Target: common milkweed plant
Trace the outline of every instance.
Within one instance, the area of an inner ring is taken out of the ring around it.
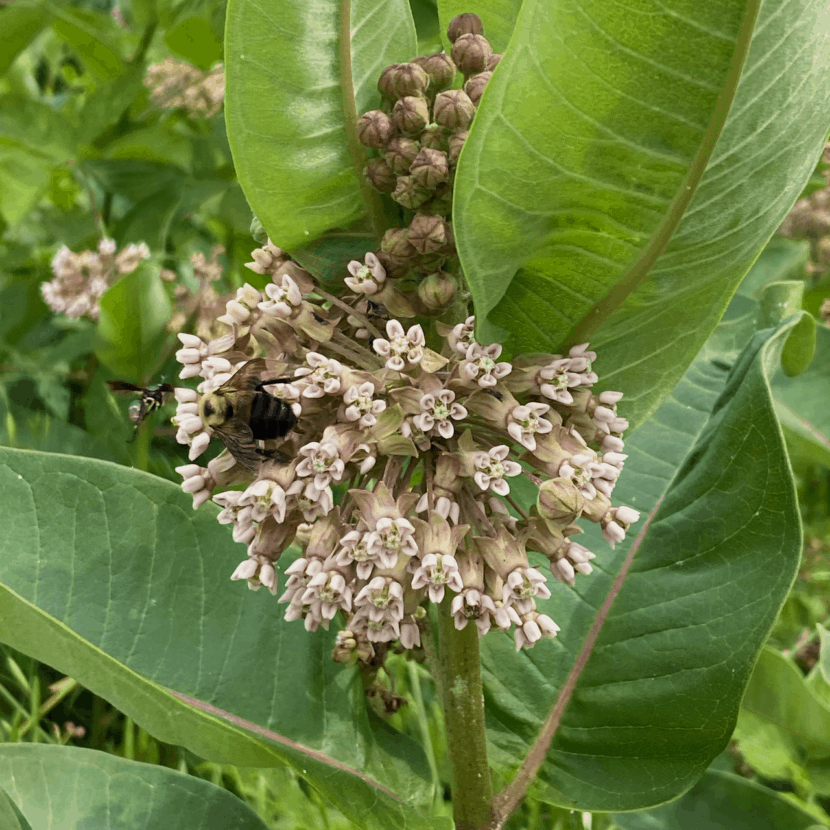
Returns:
[[[448,827],[440,765],[447,757],[455,827],[499,828],[529,795],[564,811],[620,812],[645,809],[683,795],[727,745],[751,671],[795,575],[802,543],[794,487],[769,384],[777,370],[794,375],[810,363],[815,324],[799,307],[796,284],[776,281],[774,303],[761,282],[732,295],[812,174],[828,133],[827,36],[820,3],[727,0],[631,5],[558,2],[438,3],[441,30],[418,35],[407,0],[229,0],[227,13],[225,118],[236,171],[254,216],[250,277],[213,320],[214,339],[182,330],[174,425],[189,458],[179,468],[185,494],[152,477],[99,463],[4,452],[3,501],[13,545],[4,569],[5,608],[17,621],[4,638],[81,679],[159,736],[217,761],[254,766],[291,765],[359,827]],[[201,400],[259,357],[297,424],[279,445],[259,447],[262,463],[242,465],[231,444],[208,462],[201,455],[221,437],[204,419]],[[440,741],[417,729],[425,694],[434,695],[444,714]],[[65,524],[83,503],[83,517],[70,535]]]

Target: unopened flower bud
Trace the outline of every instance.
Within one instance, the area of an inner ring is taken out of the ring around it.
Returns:
[[[444,52],[439,52],[429,56],[420,58],[416,62],[424,69],[429,76],[430,80],[430,92],[438,92],[450,87],[457,71],[457,68],[448,54]]]
[[[418,253],[408,239],[408,230],[404,228],[392,228],[386,231],[381,242],[381,250],[395,257],[403,259],[413,259]]]
[[[545,519],[556,524],[567,523],[573,521],[580,516],[584,507],[584,498],[577,487],[568,479],[560,477],[544,481],[539,488],[537,500],[537,508],[540,515]]]
[[[412,268],[412,259],[394,256],[385,251],[381,250],[377,252],[376,256],[386,272],[387,277],[391,279],[398,279],[406,276]]]
[[[393,64],[385,68],[380,74],[378,82],[378,89],[383,96],[393,101],[396,97],[393,85],[394,72],[398,69],[399,64]]]
[[[393,108],[392,119],[395,125],[401,132],[411,136],[417,136],[429,122],[429,108],[427,102],[424,98],[416,96],[407,96],[398,100]]]
[[[461,36],[467,34],[472,34],[481,35],[483,32],[483,24],[480,18],[476,14],[470,13],[466,13],[455,16],[449,23],[447,33],[448,38],[453,44]]]
[[[394,126],[389,116],[380,110],[372,110],[362,115],[357,122],[357,133],[359,141],[365,146],[376,149],[383,148],[394,135]]]
[[[469,134],[469,130],[463,130],[452,134],[448,140],[448,158],[450,163],[457,163],[461,150]]]
[[[390,140],[384,152],[384,157],[391,167],[395,174],[400,175],[408,174],[413,161],[420,151],[420,144],[412,138],[398,136]]]
[[[465,129],[469,127],[475,114],[475,106],[466,93],[462,90],[450,90],[438,94],[434,106],[434,114],[435,122],[448,129],[454,130]]]
[[[417,294],[426,307],[432,310],[439,310],[447,307],[454,301],[457,291],[456,282],[452,276],[441,272],[437,272],[429,275],[418,284]]]
[[[410,170],[410,174],[417,184],[427,190],[434,190],[440,184],[446,181],[448,177],[449,169],[447,154],[439,150],[426,148],[421,150],[413,161]]]
[[[414,62],[410,62],[391,67],[383,72],[382,79],[388,73],[388,81],[384,79],[384,84],[392,93],[392,97],[400,99],[409,96],[422,96],[430,84],[430,77],[421,66]],[[380,90],[385,94],[384,89]]]
[[[503,56],[502,53],[493,53],[488,60],[486,66],[486,70],[492,72],[496,67],[499,63]]]
[[[452,47],[452,59],[465,75],[471,75],[485,71],[488,61],[493,54],[493,50],[486,38],[479,34],[464,34],[457,38]]]
[[[374,158],[369,160],[365,169],[364,173],[367,180],[374,188],[381,192],[393,192],[397,183],[397,178],[392,168],[385,160],[378,158]]]
[[[410,224],[408,232],[408,240],[419,254],[434,254],[444,248],[448,241],[448,226],[440,216],[417,214]]]
[[[488,71],[484,71],[470,77],[464,85],[464,90],[473,102],[477,105],[488,82],[492,76],[492,72]]]
[[[431,194],[418,185],[410,176],[402,176],[398,178],[396,189],[392,195],[393,199],[404,207],[413,210],[420,206],[429,198]]]
[[[251,220],[250,231],[251,235],[259,245],[265,245],[268,240],[267,232],[265,230],[261,222],[255,214]]]
[[[446,149],[446,131],[439,125],[434,123],[428,125],[422,132],[419,137],[421,147],[429,149],[438,150],[442,151]]]

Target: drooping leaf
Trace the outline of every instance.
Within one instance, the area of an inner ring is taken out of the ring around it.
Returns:
[[[339,10],[349,7],[334,0],[229,0],[226,35],[226,114],[228,133],[238,177],[250,205],[274,243],[289,250],[306,244],[330,228],[347,226],[364,212],[360,184],[349,149],[348,114],[356,103],[356,115],[380,105],[377,79],[384,66],[405,61],[415,56],[415,31],[407,0],[355,0],[351,5],[351,20],[342,25]],[[341,35],[351,31],[351,50],[341,50]],[[341,61],[341,53],[350,63],[345,67]]]
[[[459,163],[455,188],[454,227],[461,260],[475,300],[480,336],[492,340],[508,333],[515,351],[550,351],[587,340],[607,357],[604,388],[623,389],[630,398],[621,411],[635,424],[641,423],[673,388],[714,327],[735,288],[812,173],[830,125],[827,88],[820,68],[828,60],[820,0],[791,0],[782,4],[709,0],[689,6],[686,0],[628,5],[531,0],[523,4],[511,43],[485,92]]]
[[[164,40],[169,49],[179,57],[205,71],[210,69],[216,62],[221,61],[223,53],[223,46],[221,40],[214,31],[207,20],[199,17],[192,17],[182,21],[165,35]]]
[[[801,534],[794,487],[770,393],[769,381],[795,321],[791,318],[776,331],[758,332],[729,373],[704,355],[692,367],[655,416],[625,443],[629,456],[613,499],[643,512],[640,522],[613,554],[592,525],[580,542],[597,554],[594,574],[578,578],[575,591],[561,586],[540,607],[563,628],[556,639],[515,656],[508,638],[484,638],[483,647],[492,760],[501,771],[512,770],[539,734],[554,736],[535,786],[537,797],[579,810],[637,810],[678,796],[692,785],[729,740],[751,669],[792,583],[800,556]]]
[[[213,761],[253,766],[291,765],[360,827],[449,828],[449,820],[423,819],[409,807],[428,798],[427,763],[418,745],[366,714],[363,688],[355,671],[331,661],[334,631],[308,635],[301,626],[283,621],[283,610],[270,595],[251,595],[243,585],[227,581],[240,555],[210,504],[193,513],[189,498],[177,486],[149,475],[101,461],[0,449],[0,517],[4,523],[6,543],[0,565],[0,639],[70,675],[110,701],[161,740],[183,745]]]
[[[0,52],[0,76],[6,72],[18,56],[37,36],[51,22],[51,16],[44,4],[33,0],[0,5],[0,29],[3,33],[3,48]]]
[[[243,801],[224,789],[201,779],[157,765],[140,763],[102,752],[72,747],[29,744],[5,744],[0,747],[0,783],[14,806],[33,827],[57,830],[74,830],[79,827],[174,827],[185,830],[265,830],[265,824]],[[0,824],[6,830],[10,830],[9,824]]]

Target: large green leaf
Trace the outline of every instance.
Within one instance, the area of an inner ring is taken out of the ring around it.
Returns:
[[[377,107],[381,101],[375,83],[384,66],[409,60],[415,55],[415,30],[407,0],[355,0],[350,5],[333,0],[229,0],[225,45],[227,86],[225,112],[237,175],[250,204],[270,236],[278,245],[290,249],[304,244],[329,228],[347,225],[365,210],[353,155],[362,159],[362,150],[353,137],[355,101],[358,114]],[[342,31],[351,32],[351,51],[342,47]],[[340,11],[351,8],[351,20],[341,24]]]
[[[800,787],[816,790],[826,795],[830,790],[830,707],[809,684],[794,663],[772,648],[765,648],[756,666],[743,701],[735,735],[740,749],[747,761],[759,774],[772,779],[792,780]]]
[[[645,812],[619,814],[614,817],[615,824],[622,830],[807,830],[820,827],[818,818],[780,794],[746,779],[730,773],[709,770],[691,790],[678,800]]]
[[[362,828],[448,828],[448,821],[423,819],[408,805],[425,801],[429,789],[427,765],[419,746],[366,714],[362,685],[355,671],[331,661],[335,632],[307,635],[302,626],[282,620],[283,610],[269,594],[251,595],[241,584],[227,581],[240,555],[226,529],[216,523],[217,508],[207,504],[194,514],[189,498],[177,486],[146,474],[103,462],[40,453],[0,450],[0,518],[4,527],[4,554],[0,561],[0,639],[74,677],[125,712],[161,740],[184,745],[211,761],[253,766],[291,765]]]
[[[178,830],[265,830],[265,825],[247,805],[229,792],[206,781],[160,766],[129,761],[107,753],[78,748],[29,744],[0,745],[0,785],[32,827],[54,830],[73,830],[84,827],[112,830],[145,827],[174,827]]]
[[[462,263],[474,297],[482,337],[495,338],[508,331],[515,351],[551,350],[588,339],[605,355],[604,387],[626,391],[625,415],[639,425],[670,392],[715,326],[738,283],[801,190],[812,171],[830,125],[829,91],[822,68],[829,58],[823,0],[776,2],[723,0],[615,3],[532,0],[524,3],[509,46],[486,91],[458,165],[454,227]]]
[[[544,610],[563,628],[555,640],[513,657],[508,638],[485,638],[483,649],[492,760],[504,773],[516,768],[531,741],[538,740],[541,752],[553,736],[535,786],[538,797],[579,810],[637,810],[677,797],[694,783],[729,740],[752,667],[795,576],[801,549],[800,523],[793,483],[768,385],[787,337],[798,322],[795,317],[777,330],[758,332],[740,356],[730,374],[703,354],[659,410],[625,445],[629,456],[614,499],[644,512],[627,541],[612,553],[593,527],[579,540],[597,554],[594,574],[578,578],[575,591],[558,585]]]
[[[20,0],[16,3],[0,5],[0,29],[3,33],[3,48],[0,52],[0,76],[6,72],[18,56],[37,36],[51,22],[51,14],[44,4],[35,0]]]

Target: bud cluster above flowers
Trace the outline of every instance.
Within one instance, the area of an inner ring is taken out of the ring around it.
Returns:
[[[167,57],[159,63],[148,66],[143,84],[150,89],[150,98],[155,105],[162,108],[178,108],[186,110],[191,117],[210,117],[218,112],[223,106],[225,90],[225,75],[221,63],[206,72],[186,62]]]
[[[441,53],[383,70],[379,84],[385,108],[364,115],[357,127],[361,142],[379,152],[366,175],[383,174],[395,179],[382,188],[404,206],[418,211],[405,228],[390,229],[378,250],[348,264],[341,288],[321,284],[268,240],[247,267],[272,281],[262,290],[244,284],[218,319],[229,331],[207,342],[196,335],[180,334],[181,378],[201,378],[197,390],[177,389],[177,441],[189,445],[190,463],[178,469],[197,506],[212,497],[222,508],[218,521],[232,525],[234,539],[248,546],[248,555],[232,575],[256,589],[264,585],[287,605],[286,620],[301,619],[310,632],[342,618],[335,660],[369,662],[379,644],[397,641],[405,648],[417,647],[426,606],[450,598],[449,610],[458,629],[473,621],[481,636],[493,629],[512,630],[517,649],[556,635],[559,626],[536,606],[551,595],[545,574],[530,560],[545,561],[555,579],[572,587],[577,574],[589,574],[594,554],[577,542],[580,518],[598,524],[611,546],[622,540],[639,513],[610,499],[626,458],[622,436],[629,424],[616,412],[621,392],[593,393],[596,354],[584,342],[561,354],[520,355],[507,362],[499,344],[480,344],[459,288],[463,283],[449,220],[454,166],[482,90],[497,62],[475,15],[460,15],[449,24],[452,55]],[[260,448],[273,451],[254,478],[225,450],[204,468],[195,463],[210,441],[210,429],[199,416],[199,397],[224,385],[249,359],[267,358],[267,377],[285,381],[264,389],[290,406],[298,421],[282,442]],[[301,548],[279,593],[275,563],[292,542]],[[530,481],[537,491],[536,504],[524,507],[514,491],[519,480]],[[427,319],[455,303],[456,324]],[[468,77],[464,90],[449,90],[458,68]],[[417,205],[403,197],[405,191],[418,194]]]

